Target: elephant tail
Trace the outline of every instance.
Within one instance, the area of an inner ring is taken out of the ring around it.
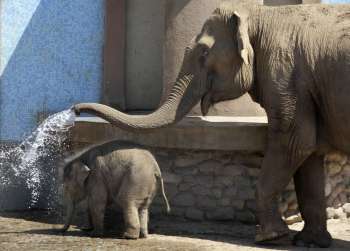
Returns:
[[[168,214],[170,213],[171,209],[167,198],[165,192],[163,178],[161,176],[157,175],[156,176],[159,180],[161,189],[161,193],[163,198],[166,205],[166,210]]]

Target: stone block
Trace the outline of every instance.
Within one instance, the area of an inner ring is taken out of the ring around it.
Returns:
[[[209,198],[208,196],[197,196],[196,199],[196,205],[201,209],[215,209],[217,206],[217,200]]]
[[[347,215],[350,215],[350,203],[347,203],[342,206],[344,211]]]
[[[201,186],[197,185],[193,187],[192,188],[191,190],[194,195],[210,196],[212,192],[210,188],[208,188]]]
[[[218,201],[218,205],[221,206],[227,206],[231,205],[231,198],[230,198],[224,197],[226,198],[222,198],[222,199]]]
[[[342,207],[341,207],[334,209],[334,218],[337,219],[346,219],[347,215],[344,211]]]
[[[206,154],[195,154],[192,156],[183,156],[176,158],[174,165],[177,167],[186,167],[195,166],[204,161],[208,159],[210,159],[210,154],[209,156]]]
[[[341,166],[346,164],[347,162],[347,156],[344,154],[340,152],[334,152],[330,153],[325,156],[325,161],[327,165],[330,162],[332,162],[340,164]]]
[[[170,215],[182,217],[184,217],[185,213],[185,211],[186,209],[182,207],[178,207],[172,206],[171,209]]]
[[[180,167],[174,166],[173,169],[173,171],[177,174],[184,176],[185,175],[196,175],[198,172],[198,168],[194,167],[195,166]]]
[[[300,214],[295,214],[297,215],[293,215],[286,218],[283,220],[287,223],[285,224],[291,225],[295,223],[302,222],[303,220]]]
[[[177,184],[181,182],[182,181],[182,177],[179,175],[172,173],[167,172],[163,172],[162,174],[164,182],[165,183]]]
[[[231,187],[233,185],[233,181],[231,177],[225,176],[217,176],[215,177],[214,178],[214,185],[217,186]]]
[[[185,217],[192,220],[197,220],[199,221],[204,219],[204,213],[200,210],[193,208],[188,208],[185,213]]]
[[[247,200],[255,199],[255,190],[251,187],[246,186],[242,186],[237,188],[237,197],[238,199]]]
[[[196,176],[195,181],[196,179],[196,184],[197,184],[204,187],[209,188],[213,187],[214,181],[214,177],[212,176],[206,175],[208,176]]]
[[[247,168],[248,175],[252,177],[259,177],[260,172],[260,168]]]
[[[181,192],[188,191],[195,185],[191,183],[181,183],[180,185],[179,183],[178,190]]]
[[[216,199],[220,199],[222,196],[222,190],[217,188],[213,188],[209,194],[209,196]]]
[[[333,176],[339,173],[340,171],[341,173],[342,168],[341,164],[340,164],[336,162],[331,162],[327,164],[326,165],[328,173],[329,176]]]
[[[233,199],[231,202],[232,207],[236,208],[234,209],[242,210],[244,207],[245,202],[246,201],[242,200]]]
[[[168,198],[168,199],[172,199],[178,192],[178,189],[176,184],[171,184],[169,183],[164,185],[165,192]]]
[[[233,186],[231,187],[227,187],[229,188],[224,189],[223,194],[224,199],[225,197],[230,198],[236,197],[237,193],[237,187]]]
[[[219,161],[213,160],[208,160],[203,162],[199,165],[199,169],[200,173],[207,175],[211,175],[214,174],[215,171],[221,169],[221,163]]]
[[[256,223],[256,219],[255,215],[251,212],[247,210],[243,211],[235,212],[235,219],[244,223],[254,224]]]
[[[232,177],[240,175],[242,175],[244,171],[247,167],[246,167],[242,165],[236,165],[228,164],[230,165],[226,165],[222,168],[218,169],[215,170],[215,174],[218,175],[220,175]]]
[[[224,207],[212,211],[206,212],[205,215],[208,220],[233,220],[234,218],[234,209],[230,207]]]
[[[192,194],[188,193],[180,193],[174,197],[175,198],[171,200],[171,203],[176,206],[182,206],[187,207],[196,205],[195,204],[195,198]]]

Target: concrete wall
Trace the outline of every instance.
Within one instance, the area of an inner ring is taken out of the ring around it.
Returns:
[[[162,79],[164,70],[162,61],[163,59],[163,49],[165,30],[165,3],[168,1],[151,0],[147,0],[147,4],[142,0],[127,0],[126,55],[126,105],[128,110],[144,110],[153,109],[158,106],[162,90]]]
[[[1,59],[0,80],[0,140],[19,140],[36,126],[37,113],[44,111],[56,112],[70,107],[73,103],[85,101],[99,101],[102,67],[103,26],[104,14],[104,0],[71,1],[67,0],[54,1],[48,0],[2,0],[0,24],[1,28],[1,40],[0,55]]]

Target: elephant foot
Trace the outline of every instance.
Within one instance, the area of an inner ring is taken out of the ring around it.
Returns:
[[[140,234],[140,238],[147,238],[148,236],[148,231],[144,230],[141,229]]]
[[[138,239],[140,234],[140,229],[132,228],[126,228],[128,229],[124,232],[123,237],[123,238],[128,239]]]
[[[264,229],[260,227],[258,227],[255,238],[255,243],[263,245],[264,244],[268,244],[272,241],[277,240],[281,238],[285,237],[289,235],[289,230],[286,226],[278,229],[274,229],[268,230],[270,229]]]
[[[293,243],[295,246],[313,248],[313,247],[326,248],[330,247],[330,246],[332,242],[332,238],[330,234],[327,230],[320,231],[318,232],[314,232],[306,230],[303,229],[302,231],[297,233],[294,237],[293,239]]]

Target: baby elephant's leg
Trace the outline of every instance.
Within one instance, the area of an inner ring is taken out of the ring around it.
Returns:
[[[123,236],[127,239],[135,239],[139,238],[140,230],[140,225],[139,218],[138,209],[135,204],[136,203],[130,202],[126,202],[125,204],[124,202],[123,213],[125,226],[126,228]]]
[[[90,236],[95,237],[99,237],[103,235],[104,225],[104,218],[106,205],[107,201],[107,197],[106,193],[98,193],[100,194],[95,194],[90,197],[88,201],[89,213],[90,218],[93,226],[93,230],[90,234]]]
[[[148,227],[149,215],[148,208],[140,208],[139,212],[140,224],[140,238],[147,238],[148,234]]]

